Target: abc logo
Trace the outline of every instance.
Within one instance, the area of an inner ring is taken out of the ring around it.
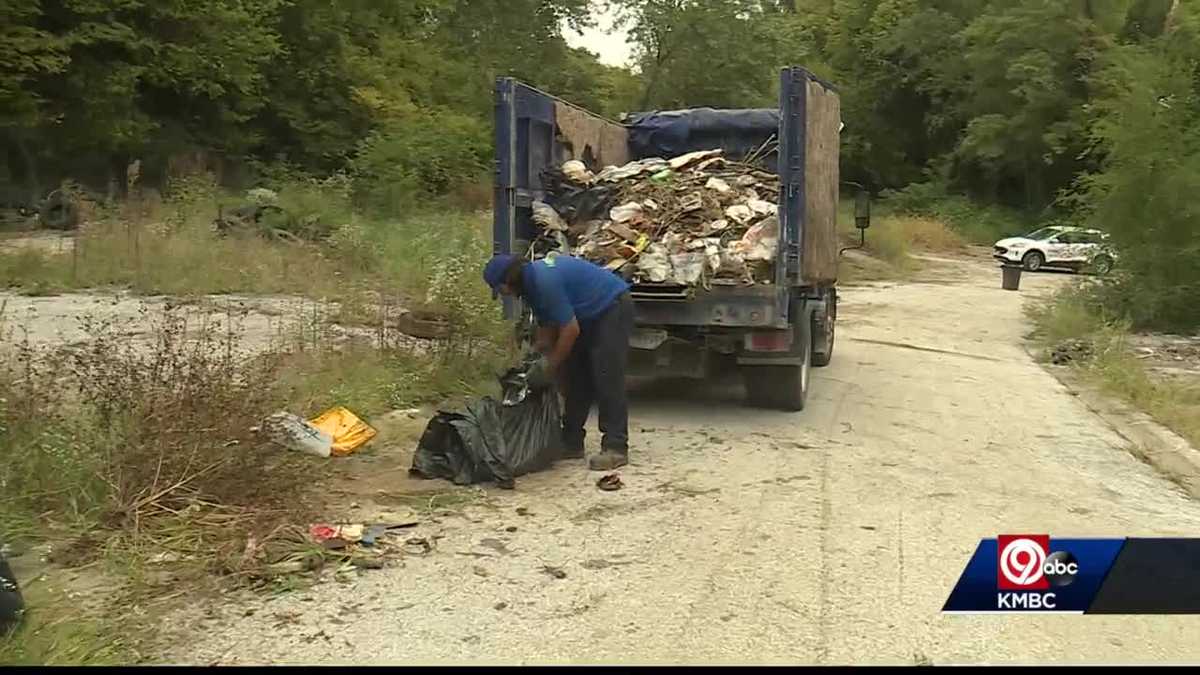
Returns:
[[[1036,590],[1066,586],[1072,583],[1079,571],[1078,560],[1068,551],[1049,552],[1049,535],[1012,535],[998,537],[998,587],[1007,590]]]

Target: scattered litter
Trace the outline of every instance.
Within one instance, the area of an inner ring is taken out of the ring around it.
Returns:
[[[480,566],[473,566],[473,573],[477,576],[485,578],[490,577],[491,573],[487,569]]]
[[[1070,339],[1060,343],[1053,348],[1050,355],[1051,363],[1058,365],[1066,365],[1078,360],[1084,360],[1090,357],[1093,351],[1093,346],[1091,342],[1083,339]]]
[[[564,174],[572,181],[579,184],[589,184],[595,180],[594,174],[587,170],[586,166],[582,161],[576,160],[571,160],[563,164],[562,169]]]
[[[405,542],[405,552],[420,555],[425,555],[429,553],[433,550],[433,545],[427,538],[421,537],[408,538]]]
[[[529,516],[533,515],[528,509],[527,507],[517,507],[515,510],[516,514],[522,516]]]
[[[505,528],[505,531],[510,533],[515,532],[519,529],[515,526],[510,526]]]
[[[641,217],[643,213],[643,206],[637,202],[632,202],[613,208],[610,212],[610,217],[614,223],[624,223],[631,222]]]
[[[555,210],[551,207],[543,202],[535,200],[532,204],[533,214],[533,220],[545,230],[564,232],[568,229],[566,224]]]
[[[721,193],[725,193],[732,190],[731,186],[725,181],[719,178],[713,177],[706,182],[705,187],[707,189],[714,190]]]
[[[603,491],[614,491],[619,490],[623,487],[623,483],[619,475],[614,473],[605,475],[599,478],[596,484],[599,489]]]
[[[501,611],[507,608],[508,604],[505,602],[498,602],[492,607],[497,611]]]
[[[541,571],[544,573],[549,575],[556,579],[565,579],[567,576],[566,572],[560,568],[546,565],[542,567]]]
[[[331,454],[335,456],[344,456],[349,455],[376,436],[377,431],[350,411],[344,407],[339,406],[326,411],[316,418],[310,421],[311,426],[331,437],[332,441],[330,448]]]
[[[271,441],[288,449],[326,458],[331,456],[334,440],[332,435],[317,428],[303,418],[287,412],[278,412],[263,420],[261,428]]]

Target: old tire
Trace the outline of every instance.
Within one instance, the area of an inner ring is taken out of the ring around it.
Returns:
[[[1026,271],[1033,272],[1039,271],[1045,263],[1045,257],[1041,252],[1035,250],[1027,253],[1022,259],[1022,263],[1023,267]]]
[[[836,295],[831,292],[826,303],[824,327],[822,327],[816,315],[813,316],[811,328],[813,339],[812,356],[811,363],[812,367],[825,367],[831,362],[835,341],[836,319]]]
[[[76,229],[80,220],[80,210],[78,205],[72,197],[60,191],[55,191],[43,203],[39,212],[39,218],[43,225],[50,229],[66,231]]]
[[[793,411],[801,411],[805,407],[809,385],[812,362],[812,337],[811,320],[799,322],[800,334],[796,339],[801,351],[797,356],[801,359],[799,364],[757,366],[748,366],[742,368],[748,403],[755,407]]]

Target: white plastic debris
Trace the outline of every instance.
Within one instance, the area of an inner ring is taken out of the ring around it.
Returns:
[[[755,213],[761,215],[771,215],[776,213],[777,208],[776,204],[759,199],[749,200],[747,206]]]
[[[532,218],[535,223],[541,226],[543,230],[559,232],[564,232],[568,230],[567,225],[553,208],[541,201],[533,201],[532,206],[533,213]]]
[[[699,151],[685,154],[674,158],[669,161],[670,168],[677,171],[703,160],[721,156],[724,150],[716,149],[715,150]]]
[[[568,179],[578,184],[586,185],[591,183],[595,178],[594,174],[588,170],[583,162],[578,160],[569,160],[562,165],[562,170]]]
[[[610,216],[611,220],[617,223],[624,223],[632,221],[640,217],[643,212],[643,208],[641,204],[637,202],[630,202],[625,204],[615,207],[610,210]]]
[[[703,199],[700,193],[692,193],[685,196],[680,202],[680,210],[685,213],[698,210],[703,207]]]
[[[684,236],[676,232],[672,231],[663,236],[662,245],[671,253],[677,253],[686,250],[686,246],[687,242]]]
[[[721,269],[721,260],[720,239],[704,239],[705,245],[705,256],[709,271],[712,275],[716,273]]]
[[[649,210],[659,210],[659,205],[655,201],[648,199],[642,202],[644,209]]]
[[[636,262],[636,269],[649,281],[655,283],[663,283],[670,277],[671,269],[667,249],[659,244],[651,244],[639,257]]]
[[[722,232],[727,229],[729,225],[728,221],[724,219],[720,219],[706,224],[704,227],[704,235]]]
[[[748,206],[744,204],[739,204],[728,207],[725,211],[725,215],[730,219],[740,224],[745,224],[754,218],[754,211]]]
[[[775,259],[778,248],[779,222],[777,217],[772,216],[765,219],[750,228],[740,240],[734,244],[733,250],[747,261],[771,261]]]
[[[703,274],[706,261],[706,256],[701,252],[689,252],[671,255],[670,259],[672,268],[672,281],[684,285],[691,285],[697,283]]]
[[[710,189],[722,193],[727,193],[732,190],[731,186],[725,181],[716,177],[711,177],[705,185],[705,189]]]
[[[745,174],[738,176],[735,180],[735,185],[742,188],[751,187],[758,184],[758,179],[749,174]]]
[[[333,441],[332,436],[318,429],[306,420],[293,414],[285,412],[278,412],[266,418],[261,425],[263,431],[271,441],[288,449],[326,458],[331,456]]]
[[[620,167],[610,166],[606,167],[594,178],[598,181],[611,182],[624,180],[647,173],[653,173],[669,167],[668,161],[659,158],[651,158],[633,162]]]

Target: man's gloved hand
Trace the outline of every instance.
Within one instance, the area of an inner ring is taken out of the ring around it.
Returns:
[[[549,361],[545,356],[541,356],[530,365],[526,372],[526,381],[532,389],[543,389],[549,387],[553,382],[553,374]]]

